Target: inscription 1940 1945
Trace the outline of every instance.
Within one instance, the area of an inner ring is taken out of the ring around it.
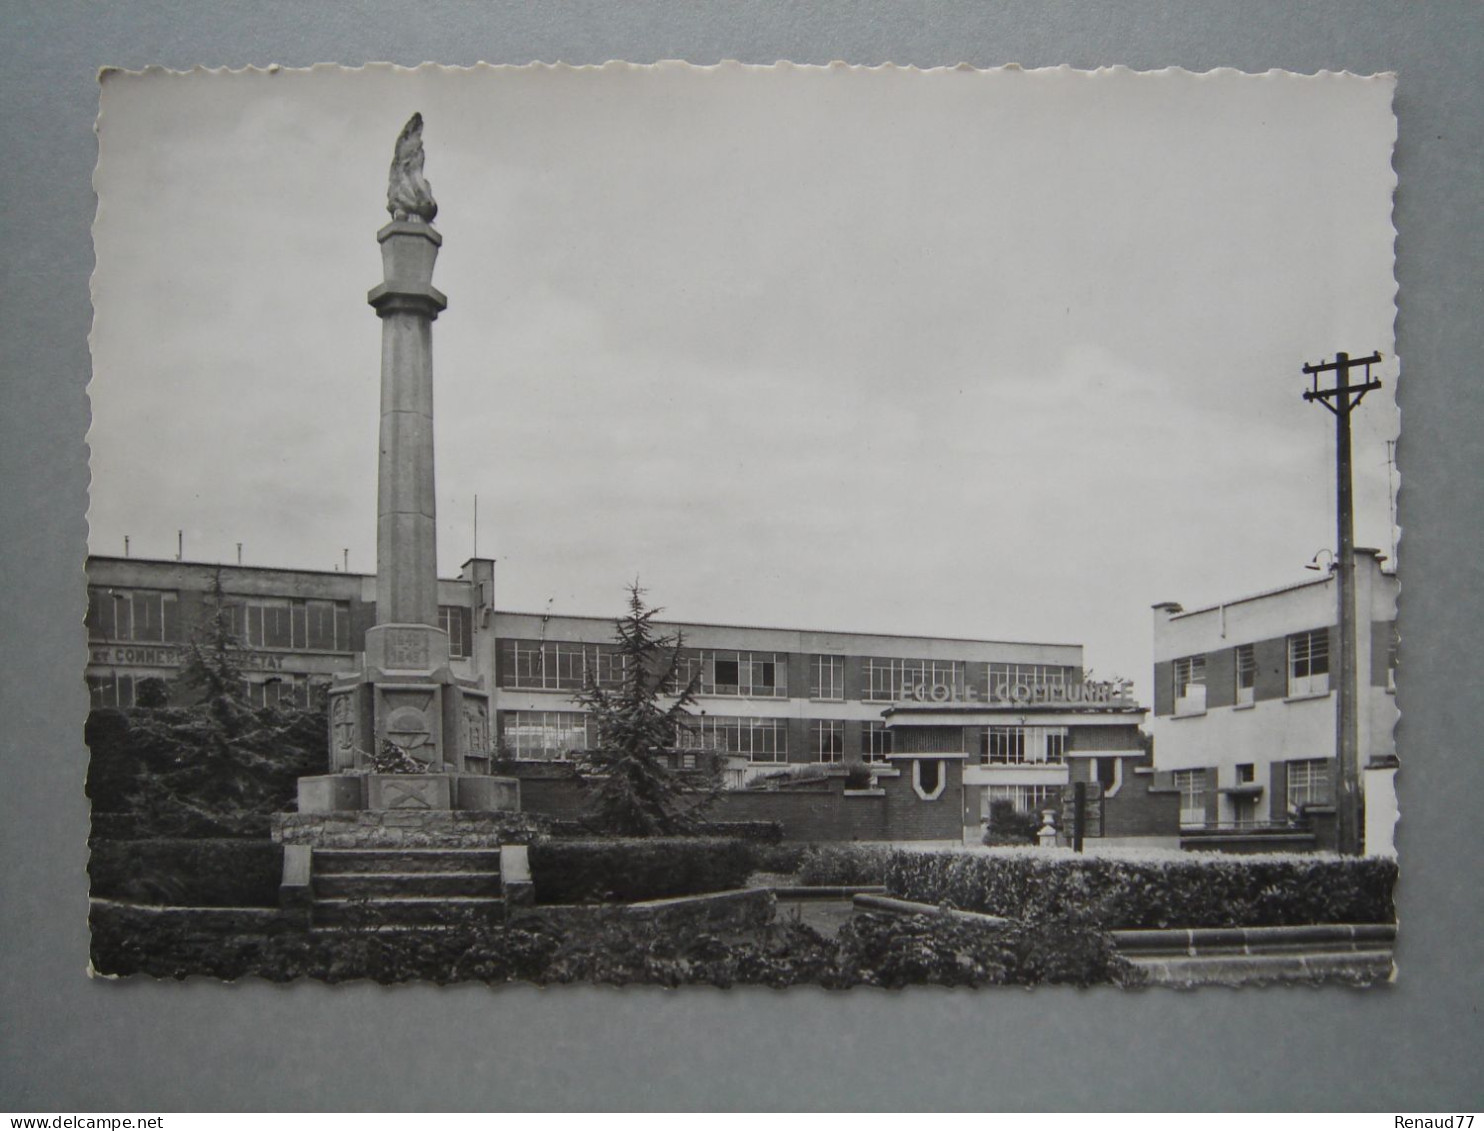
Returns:
[[[387,662],[389,667],[404,669],[425,669],[429,663],[429,647],[427,635],[419,630],[400,630],[392,629],[387,631],[385,641]]]

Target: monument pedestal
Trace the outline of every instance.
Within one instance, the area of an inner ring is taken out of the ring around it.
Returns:
[[[447,634],[438,629],[418,624],[385,624],[367,630],[363,665],[358,672],[338,678],[329,690],[332,771],[371,770],[370,754],[380,752],[384,740],[432,772],[489,773],[489,694],[481,680],[461,679],[449,667]]]
[[[351,813],[366,811],[413,813],[457,811],[480,813],[507,813],[519,811],[519,779],[480,773],[443,773],[391,774],[346,772],[334,774],[301,777],[298,781],[298,812],[305,814]]]
[[[367,630],[361,670],[337,679],[328,692],[331,727],[331,774],[299,779],[298,812],[320,814],[363,810],[515,812],[519,808],[518,781],[491,776],[489,694],[481,680],[460,678],[451,671],[447,633],[422,624],[382,624]],[[378,773],[373,755],[383,750],[386,743],[424,769],[414,773]]]

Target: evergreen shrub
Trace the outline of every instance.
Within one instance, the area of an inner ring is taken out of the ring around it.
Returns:
[[[1287,856],[1198,856],[1147,860],[1010,850],[984,853],[898,851],[890,856],[885,869],[885,883],[892,894],[908,900],[1021,919],[1063,915],[1083,917],[1105,930],[1128,929],[1277,926],[1322,923],[1374,923],[1395,921],[1393,891],[1397,874],[1396,861],[1382,858],[1338,858]]]
[[[990,845],[1035,844],[1041,823],[1037,814],[1019,812],[1011,801],[997,800],[991,803],[988,830],[984,833],[983,844]]]
[[[147,838],[222,837],[267,838],[272,814],[293,807],[299,776],[324,772],[328,765],[328,723],[323,694],[309,707],[257,707],[248,700],[242,667],[243,643],[233,630],[231,606],[216,575],[206,617],[189,635],[178,691],[192,701],[171,705],[169,692],[160,680],[142,682],[135,708],[95,710],[86,721],[84,738],[91,752],[86,789],[94,813],[105,818],[93,833]]]

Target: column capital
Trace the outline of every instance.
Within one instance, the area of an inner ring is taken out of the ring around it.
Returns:
[[[390,238],[398,235],[420,237],[429,241],[436,247],[441,246],[442,240],[441,234],[431,225],[420,221],[402,220],[395,220],[387,223],[377,233],[377,243],[384,243]]]
[[[371,289],[367,295],[367,301],[383,319],[391,313],[407,312],[422,315],[433,321],[447,306],[447,299],[438,289],[429,284],[419,284],[384,282]]]

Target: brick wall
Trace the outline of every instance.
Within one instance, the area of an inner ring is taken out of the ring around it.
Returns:
[[[521,811],[567,819],[577,819],[584,815],[587,804],[584,786],[571,765],[562,763],[519,762],[512,769],[502,765],[497,772],[520,779]]]
[[[723,793],[706,817],[714,821],[775,821],[782,827],[785,840],[804,841],[960,840],[961,836],[962,766],[957,760],[940,761],[945,778],[943,791],[933,802],[920,799],[913,788],[913,771],[910,762],[897,762],[898,775],[880,778],[876,792],[848,794],[843,790],[843,778],[830,778],[815,788],[777,791],[731,791]],[[518,763],[514,772],[521,780],[521,799],[523,812],[563,818],[577,818],[584,810],[583,788],[568,765]]]
[[[962,816],[962,777],[964,764],[961,760],[943,759],[938,762],[946,780],[941,794],[934,801],[924,801],[917,796],[913,786],[913,766],[911,761],[898,761],[893,766],[901,772],[899,777],[880,778],[880,785],[887,794],[886,831],[880,839],[913,841],[920,840],[948,840],[961,841],[963,833]]]
[[[783,829],[785,839],[799,841],[825,840],[836,841],[887,839],[882,831],[885,827],[886,806],[884,796],[844,796],[839,792],[810,791],[788,792],[734,791],[723,794],[707,816],[715,821],[777,821]]]
[[[1178,836],[1180,797],[1178,791],[1154,789],[1154,775],[1150,773],[1134,773],[1131,762],[1125,761],[1122,785],[1116,796],[1104,798],[1103,817],[1103,835],[1110,837],[1153,836]]]
[[[1163,774],[1157,782],[1148,757],[1141,752],[1138,756],[1121,758],[1121,784],[1117,793],[1102,798],[1102,829],[1097,835],[1111,837],[1178,836],[1179,830],[1180,796]],[[1103,759],[1072,759],[1070,781],[1094,783],[1098,780],[1098,763]],[[1142,767],[1143,772],[1136,772],[1136,767]]]

